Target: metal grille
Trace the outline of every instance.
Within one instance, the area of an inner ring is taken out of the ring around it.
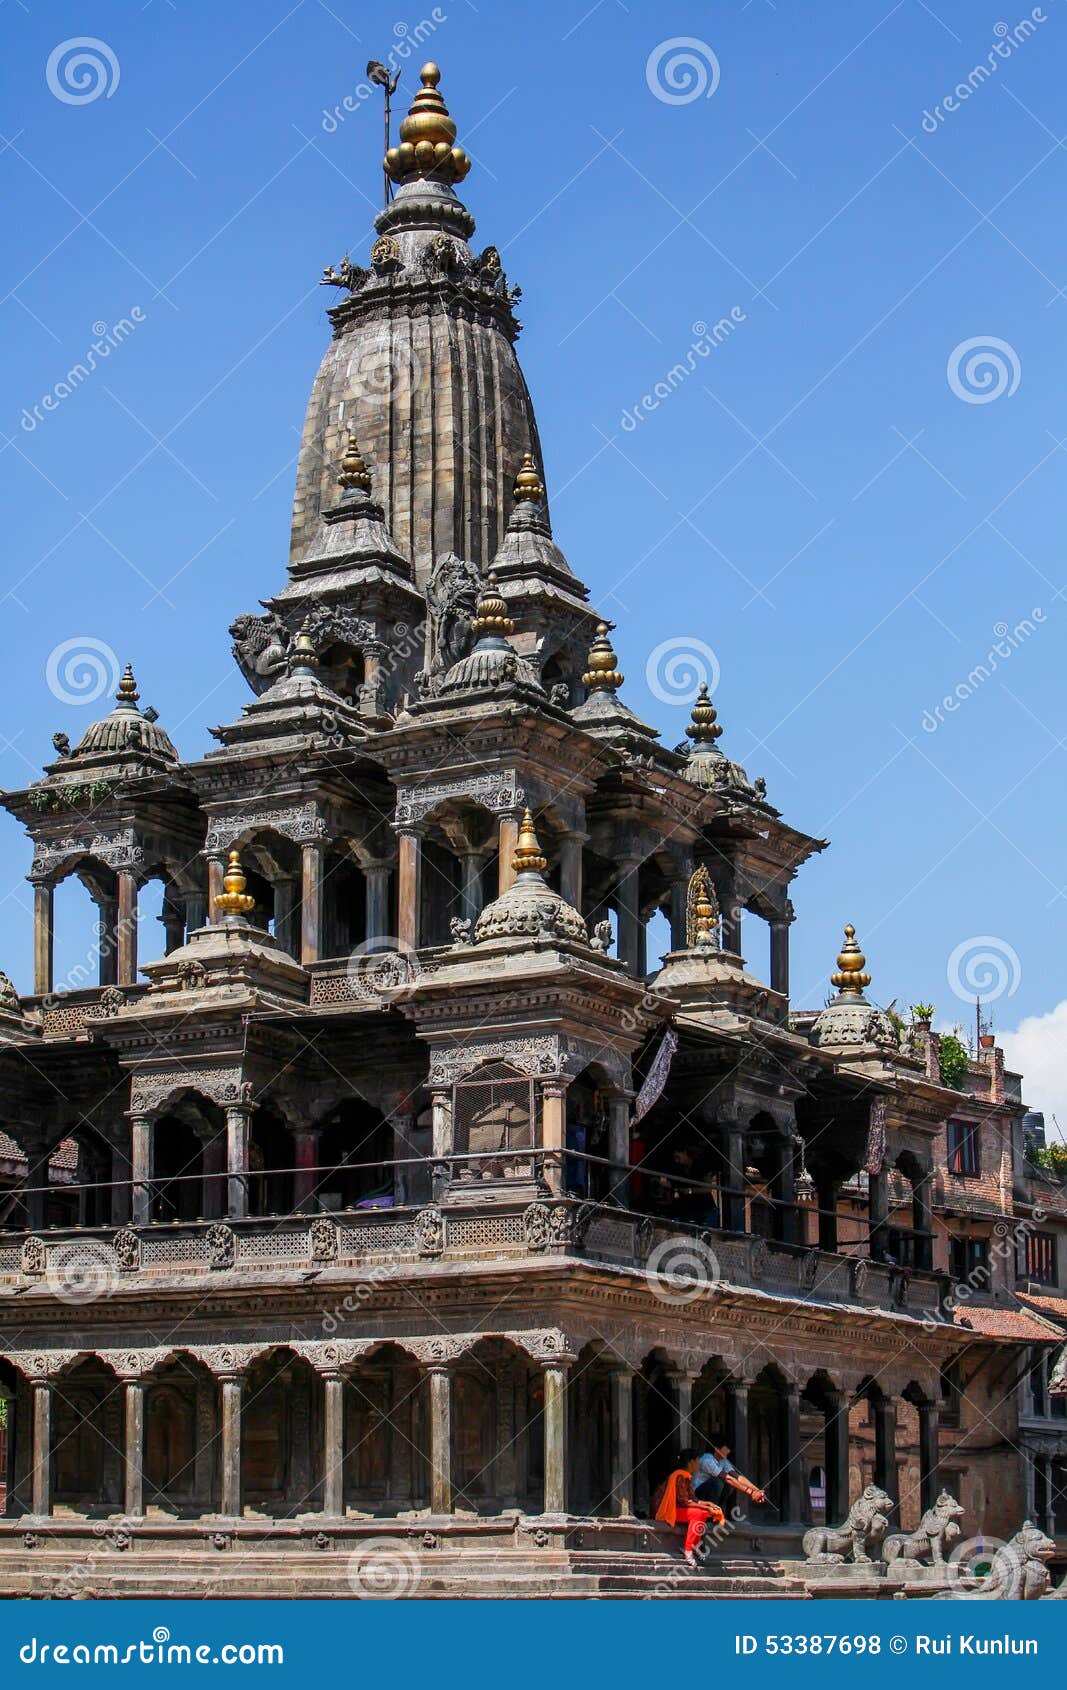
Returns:
[[[340,1227],[339,1253],[343,1256],[361,1256],[374,1253],[414,1252],[416,1247],[414,1224],[398,1222],[362,1227]]]
[[[504,1152],[532,1148],[535,1117],[534,1082],[505,1064],[488,1064],[475,1071],[475,1076],[456,1084],[454,1100],[454,1146],[457,1152],[491,1157]]]
[[[307,1234],[305,1230],[290,1230],[265,1233],[252,1233],[240,1235],[237,1242],[237,1254],[239,1260],[272,1259],[306,1260],[307,1255]]]
[[[524,1240],[523,1222],[521,1216],[498,1216],[478,1219],[449,1220],[447,1232],[448,1245],[463,1248],[498,1247],[509,1244],[520,1245]]]
[[[21,1253],[19,1247],[0,1247],[0,1272],[15,1272],[20,1269],[21,1259]]]
[[[160,1238],[142,1237],[142,1266],[164,1263],[194,1263],[207,1262],[209,1255],[207,1240],[203,1237],[180,1237]]]

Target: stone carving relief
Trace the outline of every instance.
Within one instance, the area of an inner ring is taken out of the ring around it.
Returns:
[[[139,1234],[130,1229],[123,1229],[115,1234],[114,1247],[119,1272],[134,1272],[140,1267],[141,1253]]]
[[[202,1068],[179,1067],[165,1073],[132,1076],[131,1112],[135,1114],[151,1114],[157,1111],[177,1092],[188,1089],[202,1094],[219,1105],[252,1105],[253,1089],[250,1083],[243,1080],[241,1070],[236,1067]]]
[[[440,1255],[444,1249],[444,1218],[439,1208],[428,1207],[419,1211],[415,1220],[415,1230],[416,1248],[419,1256],[430,1257]]]
[[[471,624],[483,583],[476,564],[449,551],[435,562],[426,587],[426,597],[429,614],[425,666],[422,683],[432,685],[433,681],[468,652],[471,641]]]
[[[20,1266],[23,1273],[29,1275],[39,1275],[44,1273],[46,1264],[46,1246],[43,1240],[36,1236],[30,1236],[24,1240],[21,1248],[20,1259]]]
[[[434,1053],[431,1065],[431,1084],[444,1085],[456,1082],[484,1063],[493,1062],[505,1063],[530,1076],[560,1074],[564,1066],[561,1041],[551,1036],[513,1039],[502,1039],[464,1044],[449,1050],[439,1050]]]
[[[539,1203],[531,1204],[525,1211],[523,1218],[525,1241],[527,1249],[532,1252],[540,1252],[547,1249],[550,1239],[550,1211],[546,1205]]]
[[[46,879],[57,869],[74,857],[88,857],[115,869],[137,869],[146,861],[146,854],[133,828],[117,828],[95,834],[86,833],[77,837],[69,836],[36,845],[29,879]]]
[[[227,1269],[233,1267],[236,1257],[236,1238],[231,1228],[219,1222],[208,1229],[206,1237],[209,1253],[210,1265],[212,1269]]]
[[[442,803],[452,798],[469,799],[495,814],[507,814],[521,808],[527,798],[513,770],[461,779],[429,783],[416,786],[398,785],[395,826],[416,826]]]
[[[209,829],[205,843],[206,852],[216,854],[230,849],[237,838],[252,830],[270,829],[295,842],[311,841],[328,837],[329,831],[326,821],[320,816],[315,804],[310,801],[303,805],[264,809],[255,811],[242,810],[240,814],[230,818],[216,818]]]
[[[309,1249],[310,1259],[314,1262],[325,1262],[335,1259],[338,1253],[338,1230],[335,1222],[325,1217],[320,1217],[312,1221],[309,1231]]]
[[[257,615],[246,613],[237,617],[229,629],[233,644],[233,655],[246,681],[255,693],[262,694],[285,668],[289,637],[284,624],[275,613]]]

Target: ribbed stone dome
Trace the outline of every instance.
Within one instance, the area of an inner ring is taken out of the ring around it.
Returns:
[[[71,754],[71,758],[118,758],[137,753],[177,763],[180,757],[168,734],[148,715],[143,714],[138,707],[138,695],[131,669],[128,665],[119,687],[116,706],[109,715],[89,727]]]
[[[531,813],[527,808],[521,823],[513,864],[517,878],[501,896],[483,909],[476,922],[473,935],[474,944],[495,940],[527,938],[546,940],[554,939],[588,944],[588,934],[585,922],[580,913],[546,883],[543,877],[548,862],[540,849]]]

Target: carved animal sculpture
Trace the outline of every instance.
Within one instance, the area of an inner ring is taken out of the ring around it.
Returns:
[[[236,618],[228,630],[233,640],[233,654],[245,678],[256,693],[262,693],[286,664],[287,635],[280,621],[274,616],[261,616],[245,613]]]
[[[995,1551],[989,1572],[977,1590],[955,1588],[945,1593],[950,1599],[967,1600],[1037,1600],[1047,1597],[1052,1582],[1048,1563],[1056,1554],[1056,1544],[1043,1532],[1027,1520],[1016,1535]]]
[[[960,1520],[965,1512],[962,1506],[948,1491],[942,1490],[933,1507],[924,1514],[917,1530],[911,1534],[899,1534],[888,1537],[884,1546],[884,1557],[887,1563],[902,1558],[921,1561],[929,1557],[934,1566],[942,1566],[947,1558],[946,1554],[961,1535]]]
[[[891,1499],[880,1487],[872,1484],[867,1486],[851,1508],[843,1525],[839,1527],[815,1527],[804,1534],[803,1549],[808,1561],[836,1559],[843,1559],[850,1554],[855,1563],[870,1563],[878,1553],[888,1532],[889,1516],[893,1506]]]

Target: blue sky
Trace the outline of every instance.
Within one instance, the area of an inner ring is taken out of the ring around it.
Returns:
[[[767,779],[770,798],[796,826],[833,841],[797,882],[793,988],[799,1003],[821,1003],[844,921],[855,921],[881,1001],[933,999],[941,1021],[968,1020],[968,962],[989,952],[997,1031],[1027,1028],[1039,1102],[1055,1107],[1067,1014],[1036,1027],[1067,995],[1060,966],[1067,901],[1063,735],[1067,157],[1060,139],[1067,19],[1062,0],[998,10],[974,0],[822,0],[816,9],[729,0],[718,6],[416,4],[252,3],[9,4],[3,10],[5,250],[0,265],[6,706],[0,782],[21,787],[50,756],[54,730],[76,738],[104,706],[62,702],[49,687],[49,656],[66,641],[100,641],[127,662],[185,755],[202,753],[210,724],[233,717],[248,694],[230,657],[227,623],[283,583],[297,435],[327,331],[318,275],[347,251],[364,260],[380,189],[381,108],[356,98],[365,63],[430,25],[404,68],[398,100],[405,106],[430,55],[474,166],[462,194],[523,292],[521,356],[537,407],[558,540],[617,629],[626,700],[676,743],[688,716],[656,654],[666,641],[713,651],[724,750]],[[27,845],[12,821],[0,830],[1,967],[30,987]],[[72,102],[52,50],[83,35],[106,44],[103,94]],[[135,325],[88,380],[46,412],[39,406],[106,325]],[[706,325],[732,320],[709,357],[691,352]]]

